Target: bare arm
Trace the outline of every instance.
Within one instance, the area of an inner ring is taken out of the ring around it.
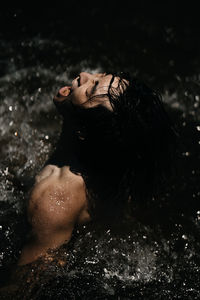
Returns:
[[[45,174],[47,175],[40,178],[36,178],[36,183],[32,191],[29,202],[28,211],[29,220],[32,226],[32,240],[23,248],[20,259],[18,263],[19,265],[23,265],[32,262],[41,256],[45,256],[48,249],[54,249],[60,246],[64,243],[70,240],[75,223],[88,218],[86,211],[86,200],[84,183],[82,177],[71,173],[68,168],[65,167],[61,169],[55,167],[55,169],[44,170],[43,176]]]

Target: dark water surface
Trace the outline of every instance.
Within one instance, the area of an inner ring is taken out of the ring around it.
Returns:
[[[25,213],[25,205],[28,190],[35,175],[41,168],[54,148],[60,132],[62,122],[52,102],[52,98],[59,87],[69,83],[81,71],[97,72],[106,71],[129,71],[162,93],[165,105],[176,124],[181,136],[181,146],[178,150],[177,174],[173,178],[169,178],[169,186],[165,195],[156,200],[140,220],[123,221],[118,228],[93,228],[89,225],[75,231],[74,237],[69,248],[63,247],[62,254],[68,261],[67,265],[62,267],[55,263],[49,264],[38,274],[37,267],[29,268],[28,280],[21,280],[15,299],[200,299],[200,135],[200,64],[199,60],[200,46],[199,40],[200,29],[196,7],[165,3],[153,6],[142,1],[134,6],[127,5],[119,8],[116,4],[114,9],[104,3],[95,7],[87,7],[83,4],[78,3],[59,8],[48,7],[44,10],[37,8],[1,12],[0,53],[0,167],[0,236],[1,240],[0,259],[1,283],[2,291],[8,282],[8,271],[16,262],[28,231]],[[2,299],[14,299],[11,288],[3,291]]]

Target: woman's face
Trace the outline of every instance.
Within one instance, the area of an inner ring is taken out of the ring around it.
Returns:
[[[58,93],[54,98],[54,102],[70,101],[75,105],[81,106],[85,108],[90,108],[99,105],[104,105],[107,109],[112,111],[112,107],[109,100],[108,95],[108,90],[111,86],[111,88],[117,89],[119,84],[119,77],[114,77],[113,75],[104,73],[91,74],[86,72],[81,72],[78,77],[77,77],[72,81],[72,85],[61,88]]]

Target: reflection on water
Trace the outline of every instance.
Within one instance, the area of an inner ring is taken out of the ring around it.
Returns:
[[[200,227],[200,209],[199,205],[200,195],[199,179],[200,139],[200,89],[199,82],[200,76],[195,68],[194,74],[177,74],[173,69],[177,57],[169,58],[168,68],[159,71],[159,77],[146,67],[141,57],[141,48],[143,60],[148,54],[148,45],[135,44],[135,56],[140,58],[141,65],[133,61],[131,67],[128,61],[116,63],[116,59],[110,60],[109,56],[97,56],[74,58],[72,50],[79,54],[77,47],[74,48],[74,40],[65,41],[34,36],[13,41],[3,39],[0,51],[4,58],[2,65],[0,81],[0,131],[1,135],[0,148],[1,163],[0,178],[0,234],[1,238],[0,261],[1,273],[5,278],[1,285],[6,285],[7,271],[17,260],[21,248],[29,229],[26,222],[25,211],[26,197],[34,176],[45,162],[56,143],[61,127],[61,121],[52,102],[53,96],[59,87],[69,83],[76,74],[83,70],[91,72],[109,70],[114,71],[123,65],[135,74],[138,74],[150,84],[160,87],[166,107],[176,122],[180,132],[183,144],[179,154],[180,163],[176,178],[170,181],[171,186],[165,196],[157,200],[152,219],[137,221],[126,221],[118,228],[95,229],[88,225],[74,231],[74,237],[70,245],[61,249],[63,260],[68,262],[64,265],[57,263],[48,264],[37,276],[37,266],[29,270],[29,282],[21,281],[19,299],[41,299],[42,297],[50,299],[74,299],[74,295],[79,299],[130,299],[134,297],[140,299],[199,299],[200,247],[199,239]],[[164,35],[166,44],[173,44],[176,32],[166,26]],[[157,58],[157,66],[164,60]]]

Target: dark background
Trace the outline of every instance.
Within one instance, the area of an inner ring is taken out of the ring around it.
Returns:
[[[67,50],[67,56],[63,60],[69,59],[73,63],[86,59],[92,64],[96,64],[100,63],[107,68],[112,68],[114,64],[119,68],[130,70],[140,75],[140,77],[153,82],[155,77],[159,78],[156,83],[162,87],[173,80],[178,76],[184,76],[198,74],[199,70],[199,35],[200,31],[199,20],[199,10],[196,2],[192,1],[190,3],[182,1],[126,1],[118,3],[113,1],[102,1],[97,3],[80,1],[71,1],[64,4],[48,4],[39,6],[32,3],[25,8],[17,8],[1,10],[0,14],[1,30],[0,36],[13,42],[37,36],[54,40],[60,40],[67,43],[72,48]],[[50,49],[48,54],[44,57],[42,63],[49,64],[52,59]],[[32,60],[32,64],[37,63]]]
[[[134,297],[143,299],[199,299],[200,245],[200,126],[200,25],[198,4],[193,1],[124,1],[119,3],[110,1],[93,2],[73,1],[64,5],[60,3],[46,4],[27,3],[27,7],[21,8],[8,7],[0,10],[0,105],[2,136],[0,143],[1,169],[1,215],[0,223],[2,227],[1,272],[6,275],[5,269],[16,262],[26,235],[27,228],[24,224],[25,216],[21,208],[24,204],[26,192],[30,186],[30,181],[44,163],[59,133],[61,123],[52,104],[52,97],[62,84],[66,84],[65,77],[71,79],[81,71],[100,69],[104,71],[129,71],[161,93],[166,107],[177,126],[180,136],[181,147],[177,149],[179,163],[175,177],[170,179],[168,193],[152,205],[151,229],[143,224],[129,224],[122,234],[125,242],[119,237],[111,239],[110,233],[95,237],[95,233],[89,237],[87,227],[82,236],[78,236],[74,248],[78,254],[69,258],[69,263],[63,271],[57,267],[47,270],[38,285],[38,297],[44,294],[49,297],[63,299],[69,291],[76,293],[78,285],[84,295],[91,295],[91,289],[103,294],[100,283],[111,286],[115,292],[115,296]],[[109,280],[105,275],[104,268],[113,270],[113,275],[120,270],[122,277],[111,276]],[[93,277],[95,284],[88,289],[88,281],[93,273],[97,275]],[[98,255],[92,251],[94,245],[105,250]],[[89,265],[85,260],[99,260],[99,264]],[[68,267],[77,273],[77,277],[69,276]],[[134,281],[129,278],[135,272],[139,279]],[[142,272],[136,270],[137,265],[143,266]],[[120,250],[113,254],[113,248]],[[152,256],[156,260],[151,264]],[[58,281],[49,281],[56,277]],[[25,287],[25,291],[29,292],[29,287]],[[129,254],[122,257],[121,253]]]

